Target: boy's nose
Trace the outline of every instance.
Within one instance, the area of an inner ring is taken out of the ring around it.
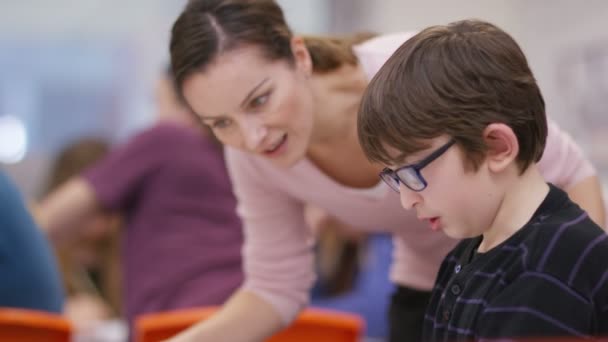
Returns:
[[[407,210],[415,208],[413,207],[420,202],[421,198],[420,194],[410,189],[402,183],[400,182],[399,187],[400,185],[400,199],[402,207]]]

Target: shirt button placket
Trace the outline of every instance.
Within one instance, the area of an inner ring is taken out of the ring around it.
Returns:
[[[450,317],[450,310],[446,309],[444,309],[442,313],[442,318],[444,323],[447,323],[449,321]]]

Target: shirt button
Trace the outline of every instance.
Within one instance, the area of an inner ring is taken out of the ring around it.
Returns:
[[[459,273],[461,270],[461,265],[459,264],[456,266],[455,267],[454,272],[457,273]]]
[[[449,310],[448,311],[447,309],[442,312],[442,318],[444,322],[445,322],[449,321],[450,315],[451,314]]]
[[[461,288],[458,284],[454,284],[453,286],[452,284],[451,290],[452,294],[456,295],[457,297],[461,292]]]

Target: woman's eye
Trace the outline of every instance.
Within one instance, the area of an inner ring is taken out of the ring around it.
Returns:
[[[265,94],[255,98],[251,101],[250,105],[252,108],[256,108],[261,106],[265,104],[268,100],[269,96],[269,94]]]
[[[213,122],[212,127],[212,128],[217,129],[227,128],[231,123],[231,120],[227,119],[221,119]]]

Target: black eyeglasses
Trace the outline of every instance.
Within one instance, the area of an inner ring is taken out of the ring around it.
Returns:
[[[400,167],[394,171],[388,168],[383,169],[380,174],[380,178],[395,191],[398,193],[400,192],[400,183],[402,183],[412,190],[418,192],[423,190],[427,187],[427,183],[420,172],[421,170],[444,153],[456,142],[453,138],[451,140],[434,151],[428,156],[419,162],[414,164],[411,164]]]

